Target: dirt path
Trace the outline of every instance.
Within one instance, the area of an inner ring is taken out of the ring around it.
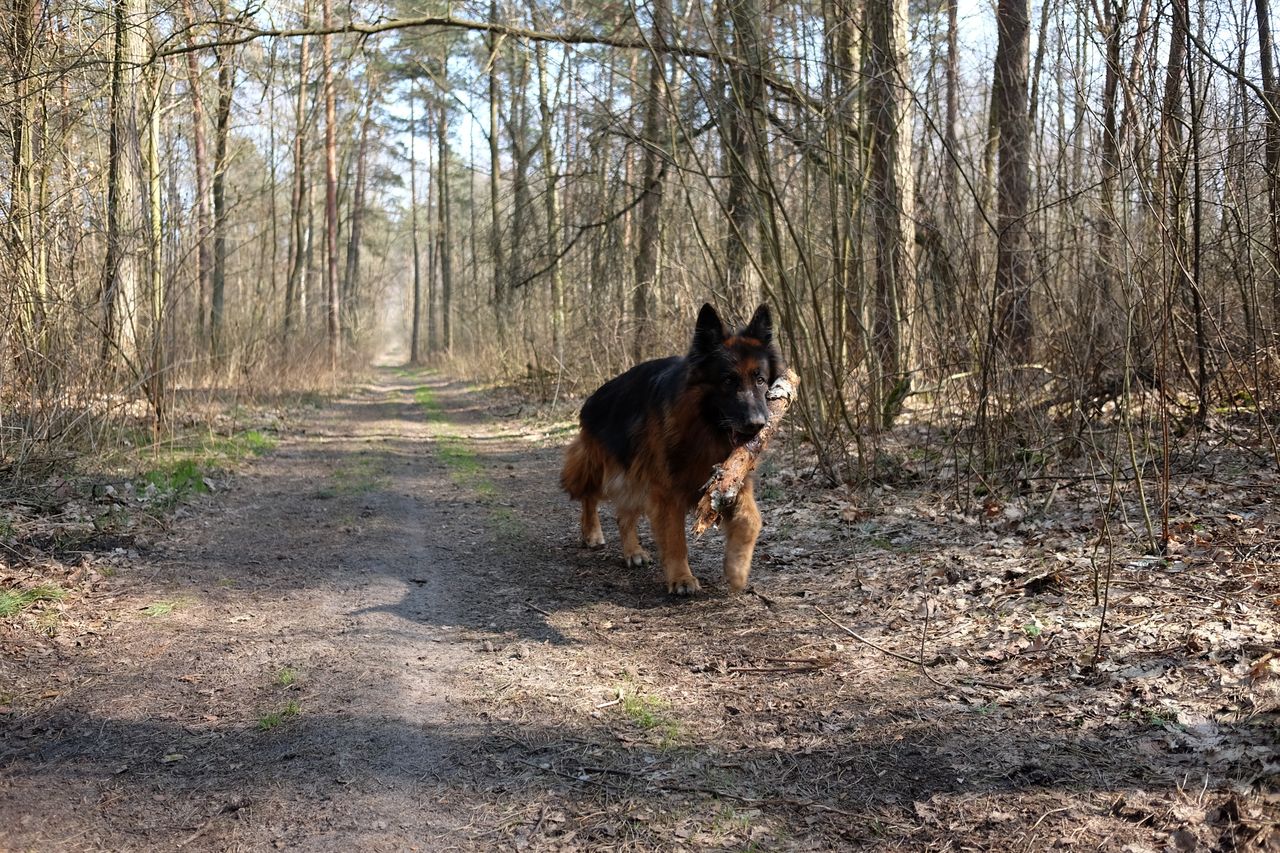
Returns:
[[[574,512],[555,486],[564,422],[538,424],[439,377],[384,371],[375,383],[316,414],[305,427],[178,526],[173,536],[113,580],[99,629],[69,645],[36,647],[17,665],[48,674],[51,700],[0,720],[0,850],[57,850],[795,849],[1123,849],[1256,838],[1247,792],[1275,750],[1238,754],[1230,772],[1205,773],[1196,755],[1138,717],[1114,730],[1091,724],[1091,713],[1128,689],[1063,681],[1064,689],[1013,693],[1012,674],[940,670],[942,685],[846,637],[814,614],[813,601],[856,621],[855,597],[886,582],[846,544],[842,568],[815,559],[839,534],[801,529],[763,489],[767,523],[756,576],[767,595],[727,596],[718,576],[719,541],[694,546],[694,568],[708,592],[687,603],[662,596],[654,573],[620,569],[614,548],[584,553],[573,543]],[[892,604],[867,615],[890,635],[907,608],[890,589]]]

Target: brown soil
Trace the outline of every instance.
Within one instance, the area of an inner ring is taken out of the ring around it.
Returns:
[[[40,632],[29,619],[0,629],[0,850],[361,850],[540,849],[1227,850],[1278,846],[1276,668],[1263,657],[1277,641],[1276,510],[1273,491],[1214,542],[1223,558],[1166,565],[1122,557],[1115,570],[1102,663],[1091,658],[1099,622],[1088,571],[1093,523],[1060,496],[1052,518],[1029,525],[1017,509],[988,506],[974,518],[943,508],[924,490],[881,495],[873,508],[817,491],[780,456],[764,471],[760,500],[766,523],[750,594],[730,596],[718,576],[719,537],[692,544],[693,566],[706,592],[690,601],[666,597],[654,569],[622,569],[613,525],[603,552],[576,546],[576,512],[555,485],[568,408],[551,417],[438,378],[391,373],[321,411],[217,494],[189,504],[169,535],[141,555],[121,555],[70,601],[61,630]],[[908,663],[849,635],[836,622],[890,651],[927,665]]]

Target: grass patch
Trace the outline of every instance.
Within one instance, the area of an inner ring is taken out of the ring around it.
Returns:
[[[336,466],[330,474],[330,484],[318,492],[320,498],[329,498],[365,494],[387,488],[390,484],[390,480],[382,470],[380,458],[368,457],[361,457]]]
[[[276,684],[282,687],[288,687],[294,685],[297,681],[298,675],[295,669],[286,665],[277,672],[274,679]]]
[[[671,716],[669,706],[661,699],[632,692],[623,692],[621,698],[621,710],[630,722],[642,730],[653,732],[659,735],[661,746],[665,748],[677,744],[681,737],[681,727],[678,721]]]
[[[521,538],[526,530],[522,520],[509,508],[494,504],[501,490],[486,474],[479,458],[470,448],[463,437],[438,431],[434,436],[436,453],[455,483],[474,492],[480,499],[491,504],[489,509],[490,525],[498,538],[513,541]],[[443,425],[442,410],[432,388],[423,385],[414,391],[414,399],[430,423]]]
[[[6,618],[11,617],[39,602],[52,601],[59,601],[67,595],[67,591],[57,585],[45,584],[22,590],[6,590],[0,591],[0,618]]]
[[[205,444],[205,451],[211,455],[237,460],[264,455],[274,449],[278,443],[278,438],[258,430],[247,430],[225,437],[212,437]]]
[[[262,731],[269,731],[281,725],[287,720],[296,717],[300,714],[300,706],[296,701],[291,700],[279,711],[266,713],[259,717],[258,724],[258,729]]]
[[[210,491],[203,468],[193,459],[184,459],[149,471],[143,475],[143,482],[152,486],[160,493],[164,501],[172,503],[186,495],[194,493],[204,494]]]
[[[156,601],[140,610],[146,617],[157,617],[171,615],[179,605],[179,602],[173,601]]]
[[[278,444],[277,438],[259,430],[246,430],[227,436],[207,434],[183,437],[164,447],[152,445],[149,449],[153,467],[143,473],[136,485],[148,503],[156,509],[167,510],[187,496],[211,492],[208,476],[212,471],[252,457],[263,456]]]

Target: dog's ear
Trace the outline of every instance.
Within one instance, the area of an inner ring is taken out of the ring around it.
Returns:
[[[767,305],[761,304],[756,310],[750,322],[743,332],[743,336],[756,339],[767,346],[773,341],[773,325],[770,311]]]
[[[705,303],[700,310],[695,327],[691,350],[691,355],[695,357],[712,353],[722,346],[726,336],[725,328],[719,316],[710,303]]]

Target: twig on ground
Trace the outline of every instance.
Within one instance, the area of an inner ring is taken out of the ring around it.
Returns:
[[[922,660],[918,660],[885,648],[858,634],[836,620],[820,607],[815,607],[818,613],[842,631],[853,638],[882,653],[918,667],[924,677],[937,686],[946,688],[950,686],[936,678],[928,672],[926,665]]]

